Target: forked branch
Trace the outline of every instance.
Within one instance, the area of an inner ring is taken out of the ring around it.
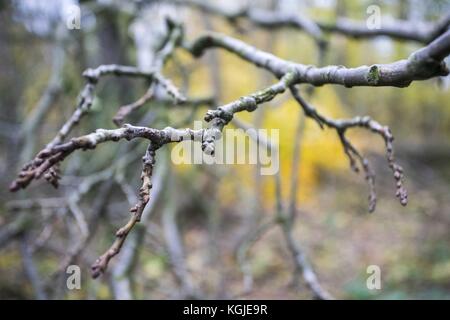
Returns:
[[[77,107],[70,119],[65,123],[56,136],[31,162],[24,166],[18,177],[9,187],[12,192],[28,186],[35,179],[45,176],[54,186],[58,185],[58,165],[74,151],[92,149],[102,143],[110,141],[129,140],[140,138],[148,140],[149,146],[143,158],[142,183],[140,190],[138,203],[131,209],[131,217],[127,224],[117,231],[114,243],[96,262],[91,269],[95,278],[105,271],[111,258],[118,254],[127,236],[135,224],[140,220],[142,212],[150,197],[151,179],[157,149],[166,144],[188,140],[202,141],[203,152],[213,156],[216,142],[224,128],[233,118],[236,113],[244,111],[252,112],[261,104],[269,101],[289,89],[306,114],[317,121],[321,127],[326,126],[336,130],[353,169],[359,171],[357,162],[365,173],[370,189],[369,210],[374,211],[376,198],[374,187],[374,175],[369,163],[359,152],[346,137],[347,129],[358,127],[367,129],[383,137],[386,145],[387,160],[396,181],[397,196],[403,206],[407,201],[407,193],[402,184],[403,170],[395,161],[392,143],[393,137],[389,129],[368,117],[358,117],[347,120],[335,120],[327,118],[320,114],[303,99],[294,85],[306,83],[316,86],[327,84],[339,84],[347,87],[358,86],[387,86],[404,87],[416,80],[424,80],[450,73],[442,60],[450,53],[450,31],[446,31],[425,47],[413,53],[409,58],[388,64],[379,64],[354,68],[348,68],[341,66],[329,66],[323,67],[309,66],[284,60],[271,54],[257,49],[239,40],[216,33],[209,33],[188,44],[184,42],[183,47],[197,57],[203,54],[209,48],[220,47],[255,65],[271,72],[279,81],[265,89],[248,95],[206,113],[205,120],[210,123],[209,128],[200,130],[167,128],[158,129],[128,125],[113,130],[99,129],[92,133],[64,142],[72,129],[89,110],[93,102],[95,86],[101,77],[109,75],[144,78],[150,81],[150,87],[142,98],[133,104],[120,110],[116,118],[116,123],[121,123],[127,114],[143,105],[150,98],[153,85],[160,85],[177,102],[185,102],[184,98],[173,84],[160,73],[166,59],[181,42],[182,30],[174,24],[169,24],[171,32],[170,41],[166,42],[152,71],[144,71],[134,67],[115,65],[106,65],[93,69],[88,69],[83,75],[88,80],[81,93]]]

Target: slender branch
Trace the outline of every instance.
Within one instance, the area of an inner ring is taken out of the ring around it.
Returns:
[[[419,23],[401,20],[384,21],[380,28],[373,29],[369,29],[366,23],[342,17],[338,18],[334,23],[326,23],[310,19],[299,12],[295,13],[288,13],[245,6],[232,10],[222,6],[208,2],[199,0],[148,0],[147,3],[162,2],[170,3],[181,6],[187,6],[200,11],[217,16],[222,17],[231,23],[236,24],[239,19],[246,19],[255,25],[264,28],[269,29],[286,27],[298,30],[302,30],[309,35],[320,45],[325,44],[323,33],[334,33],[355,38],[371,38],[381,36],[387,36],[394,39],[401,40],[414,41],[422,43],[429,43],[445,31],[448,27],[450,23],[450,14],[446,15],[436,22]]]
[[[235,25],[239,18],[245,18],[261,28],[289,27],[304,30],[309,35],[321,46],[325,45],[324,36],[320,27],[316,23],[300,13],[296,14],[287,13],[248,7],[243,7],[232,11],[204,1],[194,0],[168,0],[167,2],[183,6],[189,6],[203,12],[223,17]]]
[[[12,240],[16,239],[23,235],[24,233],[31,224],[31,220],[29,215],[24,214],[20,214],[18,217],[11,222],[1,226],[0,229],[0,250]],[[6,207],[8,208],[8,202]]]
[[[156,173],[153,180],[152,196],[143,211],[141,219],[142,224],[134,233],[130,234],[129,238],[121,250],[122,254],[118,259],[112,271],[112,280],[111,278],[112,290],[115,298],[121,300],[133,298],[132,283],[135,275],[134,270],[138,260],[145,239],[145,234],[147,230],[147,226],[146,224],[155,211],[156,205],[160,198],[164,187],[167,176],[167,169],[168,167],[166,159],[162,159],[160,158],[155,169]],[[135,200],[129,197],[128,201],[133,204]],[[133,198],[136,198],[133,192]]]
[[[305,116],[299,112],[297,122],[294,140],[291,175],[290,194],[289,198],[290,198],[289,204],[287,210],[290,219],[294,220],[297,208],[297,204],[299,184],[298,182],[299,178],[300,164],[301,153],[303,134],[305,126]]]
[[[54,102],[60,93],[63,86],[61,86],[66,55],[64,48],[65,40],[67,36],[67,31],[63,27],[56,30],[54,46],[52,52],[52,66],[50,78],[47,87],[39,100],[21,127],[20,132],[24,146],[21,152],[20,161],[23,162],[27,161],[35,151],[35,138],[36,130],[45,118],[46,115]]]
[[[188,269],[185,259],[184,247],[177,220],[177,213],[178,207],[176,201],[170,200],[172,201],[167,201],[167,205],[162,214],[162,221],[163,233],[167,249],[171,267],[176,280],[179,283],[181,292],[179,293],[182,298],[197,298],[201,295],[195,287]],[[169,176],[169,189],[174,190],[173,176]]]
[[[102,274],[106,269],[111,258],[118,254],[126,238],[136,223],[140,221],[142,213],[150,198],[150,190],[152,186],[151,179],[155,162],[155,154],[158,147],[151,142],[143,158],[143,168],[141,176],[142,184],[139,193],[139,200],[137,204],[129,210],[132,214],[128,222],[116,232],[116,239],[108,250],[98,258],[91,268],[93,278],[96,278]]]
[[[308,262],[303,251],[300,246],[295,240],[292,233],[292,229],[295,222],[295,214],[289,211],[287,212],[283,204],[281,186],[281,178],[279,170],[274,176],[275,184],[275,194],[276,202],[275,217],[260,225],[251,232],[250,231],[237,248],[236,253],[238,262],[244,275],[244,291],[241,295],[250,293],[252,282],[252,275],[250,271],[250,267],[246,259],[249,251],[254,243],[273,226],[279,224],[289,250],[293,258],[296,271],[296,274],[300,274],[307,285],[316,298],[323,300],[334,299],[326,290],[322,288],[312,267]],[[273,151],[278,152],[278,145],[272,144],[262,135],[250,135],[251,138],[261,143]],[[233,124],[240,128],[247,129],[248,125],[236,119],[233,119]],[[301,120],[299,127],[302,128]],[[290,207],[288,210],[292,210]]]
[[[239,99],[213,110],[209,110],[205,116],[205,121],[210,122],[210,127],[205,132],[203,139],[202,149],[207,154],[214,155],[214,141],[219,138],[224,126],[228,124],[233,118],[234,114],[245,110],[249,112],[256,110],[259,104],[270,101],[278,95],[281,94],[295,82],[297,78],[297,74],[294,72],[287,72],[280,80],[280,81],[265,89]]]
[[[20,249],[24,271],[26,276],[30,282],[34,291],[37,300],[47,300],[47,295],[42,285],[41,279],[33,258],[32,251],[31,253],[30,246],[26,238],[27,238],[25,235],[20,244]]]
[[[394,39],[420,42],[426,44],[432,41],[444,32],[448,27],[450,23],[450,14],[448,14],[435,23],[420,23],[409,21],[398,20],[390,21],[384,21],[380,28],[369,29],[365,22],[361,22],[345,18],[338,18],[335,23],[317,23],[324,32],[335,33],[359,39],[362,38],[370,38],[382,36],[387,36]]]
[[[322,300],[328,300],[333,299],[332,295],[327,292],[320,284],[316,275],[312,267],[308,262],[302,249],[299,244],[295,240],[293,234],[294,216],[289,215],[286,211],[285,206],[283,205],[281,185],[282,185],[280,172],[279,171],[274,175],[275,185],[276,207],[275,209],[276,213],[276,221],[280,226],[289,251],[292,256],[295,268],[297,274],[302,274],[302,277],[308,287],[313,294],[315,298]]]
[[[149,79],[150,83],[149,87],[143,96],[133,103],[120,107],[113,119],[113,122],[118,126],[122,125],[126,116],[136,110],[142,107],[146,103],[154,97],[155,87],[159,84],[172,98],[175,104],[186,102],[186,99],[179,91],[177,87],[172,84],[170,80],[166,79],[159,74],[155,72],[153,79]],[[156,70],[160,71],[166,62],[172,55],[175,49],[181,41],[183,35],[182,26],[167,18],[166,22],[168,30],[167,36],[162,40],[161,48],[157,51],[153,60],[152,67]]]
[[[302,249],[295,240],[292,231],[292,227],[286,218],[285,220],[282,219],[280,223],[282,227],[284,236],[290,252],[293,258],[295,267],[297,271],[302,274],[302,277],[308,287],[314,295],[314,298],[322,300],[331,300],[335,298],[322,287],[314,270],[307,260],[304,253]]]
[[[117,112],[113,119],[113,122],[118,126],[122,125],[124,121],[125,117],[134,111],[140,108],[153,98],[154,91],[154,87],[153,83],[152,83],[147,90],[144,95],[134,102],[130,104],[126,105],[120,107]]]

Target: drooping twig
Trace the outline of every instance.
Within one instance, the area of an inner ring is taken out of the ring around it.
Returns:
[[[131,216],[128,222],[116,232],[116,239],[109,249],[104,254],[100,256],[92,266],[92,276],[95,278],[102,274],[106,269],[111,258],[118,254],[127,236],[136,223],[140,221],[142,213],[150,198],[150,190],[152,186],[151,178],[152,178],[153,169],[155,162],[155,153],[159,146],[152,143],[151,142],[143,158],[143,168],[141,176],[142,185],[139,191],[139,200],[137,204],[130,209]]]
[[[365,177],[369,186],[369,212],[374,212],[376,204],[375,179],[375,175],[368,160],[360,154],[360,153],[347,138],[345,134],[348,129],[358,127],[367,129],[379,135],[384,139],[386,147],[386,155],[389,167],[391,168],[396,184],[396,195],[402,205],[407,205],[407,192],[403,185],[403,170],[401,166],[395,162],[393,143],[394,138],[390,130],[387,126],[383,126],[369,117],[357,117],[350,119],[342,119],[336,120],[328,118],[318,113],[316,109],[306,102],[300,94],[297,88],[293,86],[290,88],[293,96],[302,108],[306,116],[313,118],[321,127],[326,126],[337,131],[345,152],[349,159],[352,170],[358,173],[359,169],[357,162],[359,162],[360,166],[365,173]]]
[[[160,153],[158,163],[155,168],[152,191],[152,196],[143,211],[141,219],[141,224],[128,238],[128,239],[121,249],[121,254],[118,258],[112,270],[111,284],[114,297],[120,300],[127,300],[133,298],[132,282],[135,277],[134,272],[137,263],[139,259],[140,253],[144,244],[145,236],[147,229],[147,223],[155,211],[156,205],[162,195],[167,175],[167,167],[168,169],[167,159],[160,157],[165,155],[163,151],[163,154]],[[129,202],[134,201],[133,199],[129,199]]]

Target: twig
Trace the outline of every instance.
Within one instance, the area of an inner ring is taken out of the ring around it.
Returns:
[[[102,274],[106,269],[111,258],[118,254],[127,236],[136,223],[140,221],[143,210],[150,198],[150,190],[152,186],[151,180],[155,159],[155,153],[159,146],[155,145],[154,143],[150,143],[146,153],[143,158],[143,168],[141,176],[142,186],[139,192],[139,200],[137,204],[129,210],[132,214],[128,222],[116,232],[116,239],[110,248],[102,255],[101,255],[91,267],[93,279]]]
[[[26,275],[32,286],[37,300],[47,300],[47,295],[43,288],[41,280],[36,267],[34,263],[33,257],[28,244],[25,236],[20,243],[20,248],[24,270]]]
[[[293,216],[287,214],[283,205],[281,187],[281,177],[279,171],[274,175],[275,183],[276,205],[276,213],[277,221],[280,226],[289,250],[292,256],[296,271],[297,272],[302,274],[302,277],[308,287],[317,299],[326,300],[333,299],[333,297],[321,286],[311,265],[307,261],[301,248],[295,240],[292,232],[294,224]]]
[[[134,296],[132,289],[132,281],[134,277],[134,273],[133,271],[138,260],[142,245],[144,244],[145,234],[147,227],[147,223],[152,215],[155,211],[156,204],[161,197],[166,178],[167,178],[167,161],[163,158],[158,161],[156,173],[154,176],[154,186],[152,189],[152,197],[146,205],[142,214],[141,221],[142,225],[134,233],[130,235],[130,239],[125,243],[121,251],[123,252],[117,261],[112,271],[111,283],[113,293],[116,299],[127,300]]]
[[[118,126],[122,125],[126,116],[132,112],[142,107],[146,103],[154,97],[154,92],[157,85],[161,86],[172,98],[175,104],[181,103],[186,101],[186,99],[179,91],[177,87],[172,84],[169,80],[163,77],[156,72],[153,79],[149,79],[150,83],[149,87],[144,95],[136,101],[128,105],[120,107],[113,119],[113,122]],[[168,18],[166,21],[168,30],[167,36],[162,40],[161,48],[157,51],[152,65],[153,65],[154,70],[160,72],[168,58],[171,57],[175,49],[179,44],[182,38],[183,33],[182,31],[182,27]]]
[[[302,108],[306,116],[313,118],[321,127],[326,126],[336,130],[343,146],[345,152],[349,159],[351,168],[354,172],[359,172],[358,161],[365,174],[365,177],[369,186],[369,212],[374,212],[376,205],[376,195],[374,182],[375,175],[368,160],[360,154],[360,153],[351,143],[347,138],[345,134],[348,129],[358,127],[367,129],[374,133],[379,135],[384,139],[386,147],[386,155],[389,166],[393,173],[397,188],[396,195],[402,205],[407,205],[407,192],[403,185],[403,170],[401,166],[395,162],[393,143],[394,138],[389,128],[378,123],[367,116],[363,117],[357,117],[350,119],[342,119],[336,120],[325,117],[317,112],[315,108],[308,104],[299,93],[297,88],[291,87],[291,92],[293,96]]]
[[[177,220],[177,210],[178,210],[176,201],[168,201],[166,207],[162,215],[162,223],[164,236],[166,243],[167,250],[169,254],[170,262],[171,267],[176,280],[181,286],[181,297],[192,298],[196,298],[199,296],[199,292],[195,289],[193,284],[185,262],[183,243],[179,232]],[[169,176],[169,189],[173,191],[173,177]]]
[[[56,29],[55,41],[52,53],[52,66],[50,78],[47,86],[44,92],[34,108],[26,119],[21,128],[20,135],[24,144],[19,161],[24,162],[31,158],[34,152],[35,142],[35,135],[37,127],[41,124],[50,108],[59,94],[61,90],[62,75],[66,57],[64,46],[64,41],[67,35],[66,29],[62,27]]]

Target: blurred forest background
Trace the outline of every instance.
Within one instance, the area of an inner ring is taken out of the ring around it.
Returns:
[[[132,231],[120,254],[111,261],[108,272],[98,279],[92,279],[89,270],[91,264],[113,241],[115,230],[126,221],[140,185],[141,159],[147,145],[142,141],[107,143],[88,152],[75,152],[62,165],[60,187],[55,189],[43,180],[15,194],[8,192],[8,186],[23,165],[49,142],[72,113],[84,82],[82,74],[86,68],[115,63],[147,68],[166,27],[164,17],[168,15],[183,23],[186,39],[195,39],[208,29],[235,37],[284,59],[306,64],[328,64],[354,66],[391,62],[406,57],[424,44],[381,37],[356,39],[335,33],[325,34],[328,46],[320,63],[316,44],[310,36],[295,28],[259,28],[243,18],[236,22],[202,12],[195,8],[142,1],[86,0],[43,1],[16,0],[0,2],[0,227],[0,299],[98,299],[115,298],[162,299],[191,297],[265,299],[309,299],[312,295],[295,269],[290,252],[276,223],[263,227],[275,217],[276,201],[273,176],[260,176],[256,165],[175,165],[169,160],[171,146],[158,153],[150,205],[152,213]],[[395,137],[396,157],[405,170],[405,182],[409,192],[409,204],[403,208],[395,197],[395,185],[385,159],[384,144],[380,137],[361,130],[351,131],[352,140],[367,156],[375,168],[378,199],[376,212],[369,214],[367,208],[367,186],[363,175],[352,173],[335,130],[322,130],[312,119],[305,119],[296,102],[286,94],[260,107],[257,112],[238,114],[238,119],[255,127],[280,129],[280,157],[282,197],[287,205],[291,200],[292,181],[297,180],[295,225],[292,233],[315,271],[322,287],[336,298],[363,299],[450,299],[450,142],[450,103],[449,78],[413,82],[408,88],[384,88],[325,86],[310,91],[308,99],[322,113],[335,118],[367,115],[390,127]],[[221,49],[215,49],[196,59],[182,50],[176,50],[162,70],[187,97],[202,99],[216,98],[219,106],[273,83],[272,75]],[[392,18],[417,22],[434,22],[450,11],[450,0],[387,0],[369,1],[331,0],[248,1],[251,7],[301,13],[315,21],[331,23],[339,17],[347,17],[365,23],[369,4],[381,7],[382,23]],[[84,135],[98,128],[115,128],[112,119],[120,106],[128,104],[141,97],[147,88],[145,80],[109,77],[99,83],[92,108],[74,129],[70,136]],[[192,127],[193,120],[201,120],[209,106],[174,106],[161,100],[150,102],[128,118],[126,122],[153,127]],[[65,285],[67,275],[62,268],[79,243],[83,247],[73,260],[82,270],[81,290],[68,290]],[[81,5],[81,29],[68,30],[64,19],[64,9],[73,4]],[[369,290],[366,286],[368,265],[381,266],[382,290]],[[300,139],[299,170],[293,169],[294,139]],[[209,1],[230,10],[244,3],[237,1]],[[88,240],[83,243],[80,225],[88,229]],[[257,239],[246,239],[256,231]]]

